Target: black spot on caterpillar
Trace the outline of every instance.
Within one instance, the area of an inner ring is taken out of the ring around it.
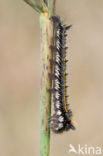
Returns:
[[[71,25],[67,26],[63,24],[59,17],[55,16],[54,15],[51,19],[54,25],[54,45],[51,45],[50,47],[53,52],[53,60],[50,60],[50,62],[52,62],[53,69],[53,73],[48,75],[51,77],[52,81],[52,88],[47,91],[49,91],[52,93],[53,93],[54,113],[50,118],[50,126],[53,132],[58,133],[65,131],[69,131],[67,130],[72,129],[74,130],[75,128],[73,124],[73,121],[71,120],[72,116],[72,112],[69,107],[67,97],[68,99],[67,92],[67,85],[66,78],[68,74],[66,72],[66,64],[68,60],[66,58],[66,53],[67,49],[66,44],[66,36],[67,36],[66,32],[69,28],[70,30]]]

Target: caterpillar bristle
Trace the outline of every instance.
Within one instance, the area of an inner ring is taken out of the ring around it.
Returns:
[[[67,37],[69,35],[65,34],[64,37]]]
[[[70,86],[65,86],[67,88]]]
[[[67,48],[69,47],[65,47],[65,50],[69,49]]]
[[[70,60],[65,60],[65,64],[66,63]]]
[[[59,16],[52,16],[51,19],[53,22],[61,24],[61,21]]]
[[[70,105],[70,104],[66,104],[68,108]]]
[[[67,98],[69,98],[69,95],[66,95],[68,96],[64,96]]]
[[[72,26],[73,25],[69,25],[65,27],[66,30],[70,29]]]
[[[69,74],[70,73],[65,73],[65,76],[68,76]]]

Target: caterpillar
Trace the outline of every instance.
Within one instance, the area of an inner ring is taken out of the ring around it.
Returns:
[[[67,97],[68,99],[67,92],[67,85],[66,78],[68,74],[66,72],[66,65],[68,61],[66,58],[67,49],[66,44],[66,36],[67,36],[66,32],[69,28],[70,30],[71,25],[68,26],[64,25],[60,18],[57,16],[52,16],[51,19],[54,25],[54,43],[50,47],[53,53],[53,58],[54,59],[50,60],[53,65],[53,73],[49,75],[52,79],[52,88],[48,90],[53,93],[54,112],[54,113],[50,118],[50,127],[52,131],[56,133],[60,133],[71,129],[75,130],[74,123],[71,119],[72,117],[72,112],[70,108],[69,107]]]

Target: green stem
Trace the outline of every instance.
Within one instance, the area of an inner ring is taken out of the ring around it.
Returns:
[[[41,68],[41,97],[40,102],[41,108],[40,113],[41,111],[40,118],[40,151],[40,156],[49,156],[50,137],[50,131],[49,120],[51,109],[51,96],[47,89],[51,88],[51,81],[49,76],[47,75],[52,72],[50,71],[52,70],[50,65],[50,61],[48,61],[52,58],[52,54],[51,51],[49,47],[52,43],[53,33],[53,25],[51,21],[49,19],[49,15],[47,14],[41,14],[40,17],[41,35]]]
[[[53,44],[53,24],[50,19],[50,17],[54,15],[55,5],[55,1],[57,0],[24,0],[24,1],[37,11],[40,15],[40,19],[41,37],[41,85],[40,94],[41,92],[40,101],[40,156],[49,156],[50,142],[50,132],[49,119],[51,111],[51,96],[49,92],[47,91],[50,87],[51,89],[51,80],[48,74],[52,72],[52,69],[50,63],[50,59],[52,59],[52,53],[49,47]]]

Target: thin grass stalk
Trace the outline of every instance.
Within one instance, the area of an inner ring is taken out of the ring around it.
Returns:
[[[40,34],[41,42],[41,60],[40,58],[41,66],[41,73],[40,80],[41,78],[40,97],[40,156],[49,156],[50,146],[50,130],[49,119],[51,112],[51,95],[48,91],[49,88],[51,88],[51,80],[48,74],[52,72],[51,64],[50,63],[50,59],[52,59],[52,53],[50,48],[49,48],[53,43],[53,25],[51,19],[50,21],[50,17],[54,15],[55,5],[55,0],[23,0],[28,4],[40,14],[40,28],[41,36]]]

